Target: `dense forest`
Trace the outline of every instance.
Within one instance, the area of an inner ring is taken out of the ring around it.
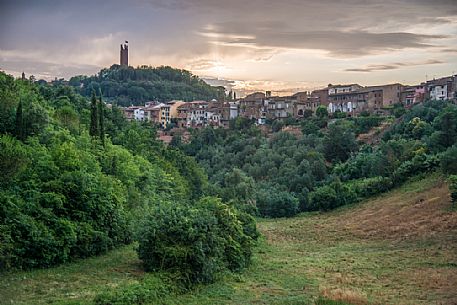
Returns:
[[[173,148],[168,148],[156,139],[156,131],[153,127],[125,121],[119,109],[106,107],[101,97],[93,91],[91,100],[83,97],[70,86],[38,85],[0,73],[0,169],[2,176],[0,183],[0,271],[47,267],[99,254],[128,243],[138,242],[138,255],[147,271],[164,271],[184,288],[195,284],[213,282],[223,271],[238,271],[249,265],[252,247],[258,234],[252,217],[215,197],[209,197],[207,176],[194,159]],[[98,298],[100,305],[113,296],[105,295]]]
[[[94,89],[97,92],[101,91],[106,99],[120,106],[141,105],[148,101],[169,101],[174,99],[187,101],[219,99],[225,96],[225,89],[222,87],[213,87],[209,85],[197,76],[188,71],[164,66],[154,68],[149,66],[141,66],[137,68],[117,65],[113,65],[109,68],[103,69],[96,75],[90,77],[81,75],[73,77],[69,80],[69,85],[75,88],[77,92],[84,96],[89,97]]]
[[[356,136],[389,119],[365,114],[357,118],[346,118],[341,114],[337,114],[330,118],[325,108],[320,108],[317,112],[301,122],[302,134],[298,136],[281,130],[281,126],[288,123],[275,121],[271,126],[272,133],[265,134],[248,119],[239,118],[232,124],[230,129],[212,129],[194,130],[191,142],[184,145],[178,138],[172,141],[185,153],[196,158],[208,173],[212,192],[226,201],[234,202],[240,208],[253,214],[270,217],[291,216],[303,211],[330,210],[388,190],[402,183],[412,176],[441,169],[447,174],[457,174],[457,106],[449,102],[432,101],[416,106],[411,111],[399,111],[397,106],[392,111],[399,117],[384,135],[380,144],[376,146],[366,145],[357,141]]]

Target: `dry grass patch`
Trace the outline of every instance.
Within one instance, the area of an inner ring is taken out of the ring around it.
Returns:
[[[322,296],[328,299],[336,301],[340,301],[345,302],[356,305],[363,305],[368,304],[368,301],[365,295],[364,296],[362,292],[346,289],[342,289],[338,288],[334,289],[330,288],[323,288],[320,292]]]

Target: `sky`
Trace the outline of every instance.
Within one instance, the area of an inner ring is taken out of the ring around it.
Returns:
[[[69,78],[78,74],[93,75],[103,68],[119,62],[119,47],[125,40],[129,40],[129,62],[131,66],[146,65],[158,66],[163,65],[186,69],[214,84],[228,86],[242,95],[248,92],[270,90],[277,94],[288,94],[292,92],[322,88],[329,84],[358,83],[362,85],[374,85],[390,83],[416,84],[433,78],[457,73],[457,0],[266,0],[123,0],[90,0],[67,1],[51,0],[0,0],[0,70],[18,76],[22,71],[39,79]]]

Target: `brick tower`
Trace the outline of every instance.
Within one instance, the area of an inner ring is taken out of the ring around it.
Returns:
[[[123,66],[128,66],[128,41],[125,41],[125,43],[120,45],[120,65]]]

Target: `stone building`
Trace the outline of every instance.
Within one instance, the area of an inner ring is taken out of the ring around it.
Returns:
[[[128,44],[127,40],[125,43],[120,45],[120,65],[123,66],[128,66]]]
[[[457,100],[457,75],[453,76],[445,77],[431,80],[426,82],[426,89],[427,87],[426,97],[432,100]]]

